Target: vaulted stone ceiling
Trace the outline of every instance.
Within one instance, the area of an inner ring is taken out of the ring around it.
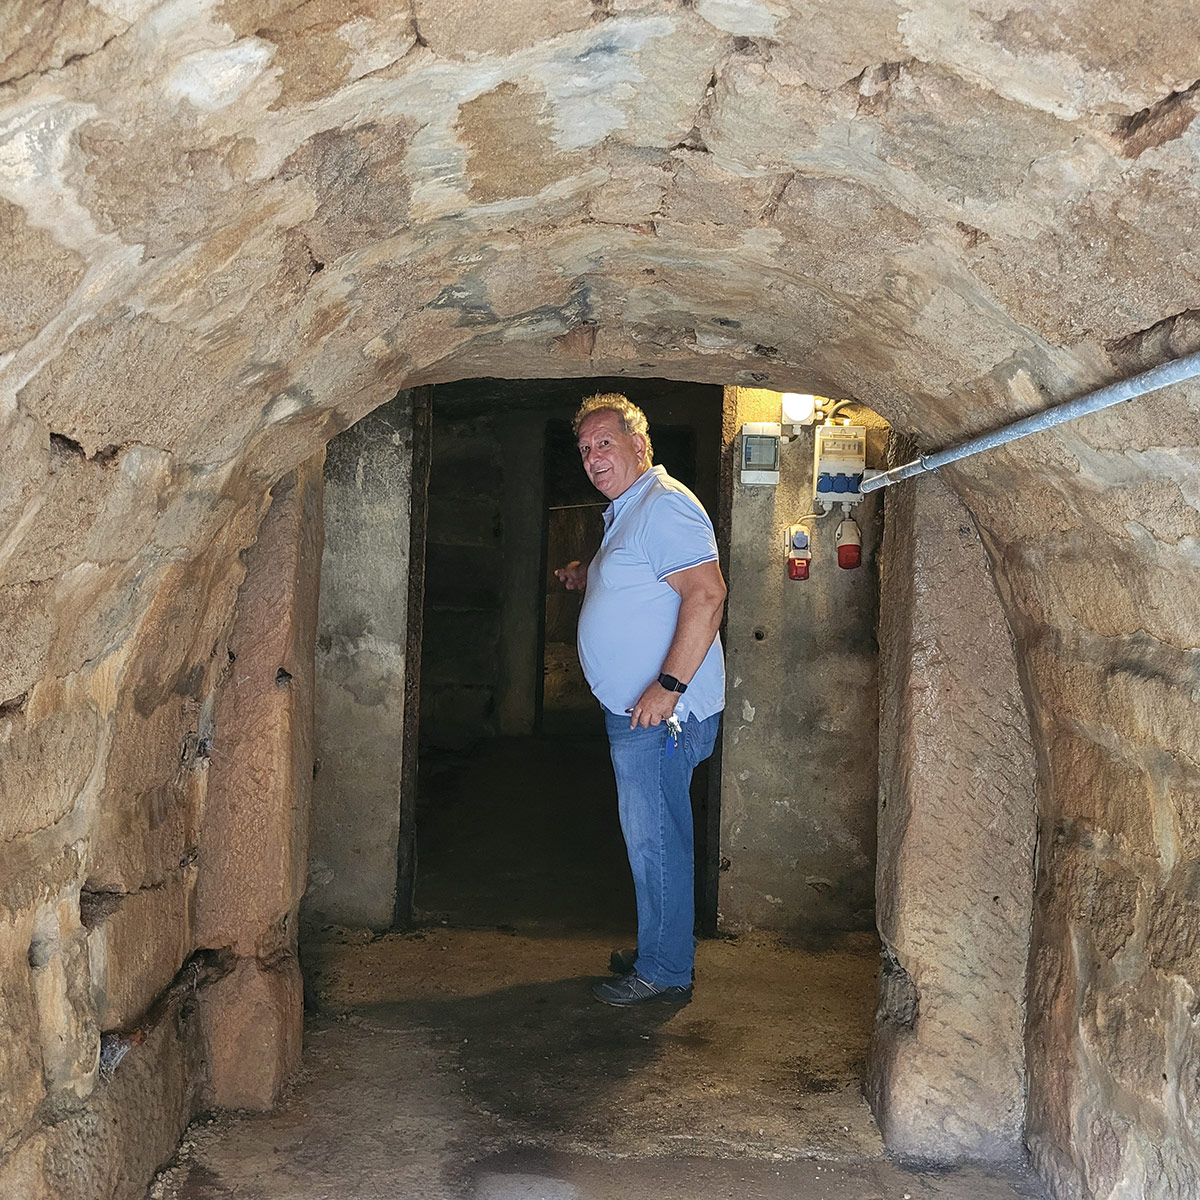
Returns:
[[[1,706],[6,769],[0,784],[0,834],[39,839],[7,878],[26,900],[73,878],[139,885],[105,831],[134,821],[119,805],[171,767],[179,742],[164,696],[211,694],[210,652],[223,629],[266,488],[329,437],[405,386],[474,376],[637,375],[793,387],[861,398],[931,448],[1200,345],[1199,23],[1191,0],[1012,3],[760,0],[363,3],[176,0],[15,0],[0,30],[0,438]],[[1195,387],[1148,399],[947,473],[980,520],[1017,639],[1039,744],[1044,835],[1031,1053],[1031,1130],[1044,1170],[1062,1179],[1155,1151],[1157,1122],[1179,1118],[1179,1100],[1153,1093],[1169,1027],[1184,1028],[1200,926],[1187,881],[1197,858],[1200,482]],[[1124,1074],[1101,1032],[1118,992],[1153,1015],[1121,1051],[1146,1067]]]

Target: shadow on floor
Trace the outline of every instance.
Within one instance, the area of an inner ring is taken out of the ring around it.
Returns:
[[[597,935],[523,935],[440,928],[378,938],[348,933],[307,946],[310,980],[322,1009],[308,1021],[303,1075],[277,1112],[259,1116],[220,1115],[197,1122],[151,1194],[154,1200],[604,1200],[638,1194],[661,1200],[709,1200],[713,1197],[814,1200],[1022,1200],[1042,1194],[1020,1171],[923,1172],[888,1163],[860,1089],[861,1070],[871,1025],[877,946],[873,938],[856,934],[819,953],[805,952],[763,935],[700,944],[695,1001],[685,1007],[623,1011],[594,1003],[587,988],[607,957],[609,940]]]
[[[599,737],[536,737],[488,740],[469,752],[423,751],[418,788],[416,910],[424,922],[470,927],[624,932],[627,939],[635,927],[633,889],[616,812],[615,787],[603,731]]]

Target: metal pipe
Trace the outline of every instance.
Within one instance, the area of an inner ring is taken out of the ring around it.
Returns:
[[[1123,381],[1106,386],[1074,400],[1068,401],[953,447],[926,455],[873,477],[864,479],[859,487],[862,493],[870,493],[925,472],[934,471],[943,466],[1035,433],[1179,382],[1200,376],[1200,351],[1171,361]]]

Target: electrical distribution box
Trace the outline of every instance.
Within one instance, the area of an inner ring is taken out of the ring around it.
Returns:
[[[742,461],[740,478],[743,484],[760,485],[778,485],[780,477],[780,451],[781,423],[745,423],[742,428]]]
[[[819,506],[827,510],[836,504],[856,504],[862,500],[861,484],[865,470],[866,448],[866,431],[864,427],[846,425],[826,424],[815,427],[813,487],[814,507]]]

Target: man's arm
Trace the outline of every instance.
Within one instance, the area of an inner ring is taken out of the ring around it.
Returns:
[[[681,597],[675,632],[666,656],[659,670],[686,683],[690,682],[712,645],[720,626],[726,594],[726,588],[718,563],[712,561],[668,575],[666,581]],[[658,725],[672,713],[679,698],[679,693],[667,691],[655,679],[636,702],[632,711],[630,728]]]

